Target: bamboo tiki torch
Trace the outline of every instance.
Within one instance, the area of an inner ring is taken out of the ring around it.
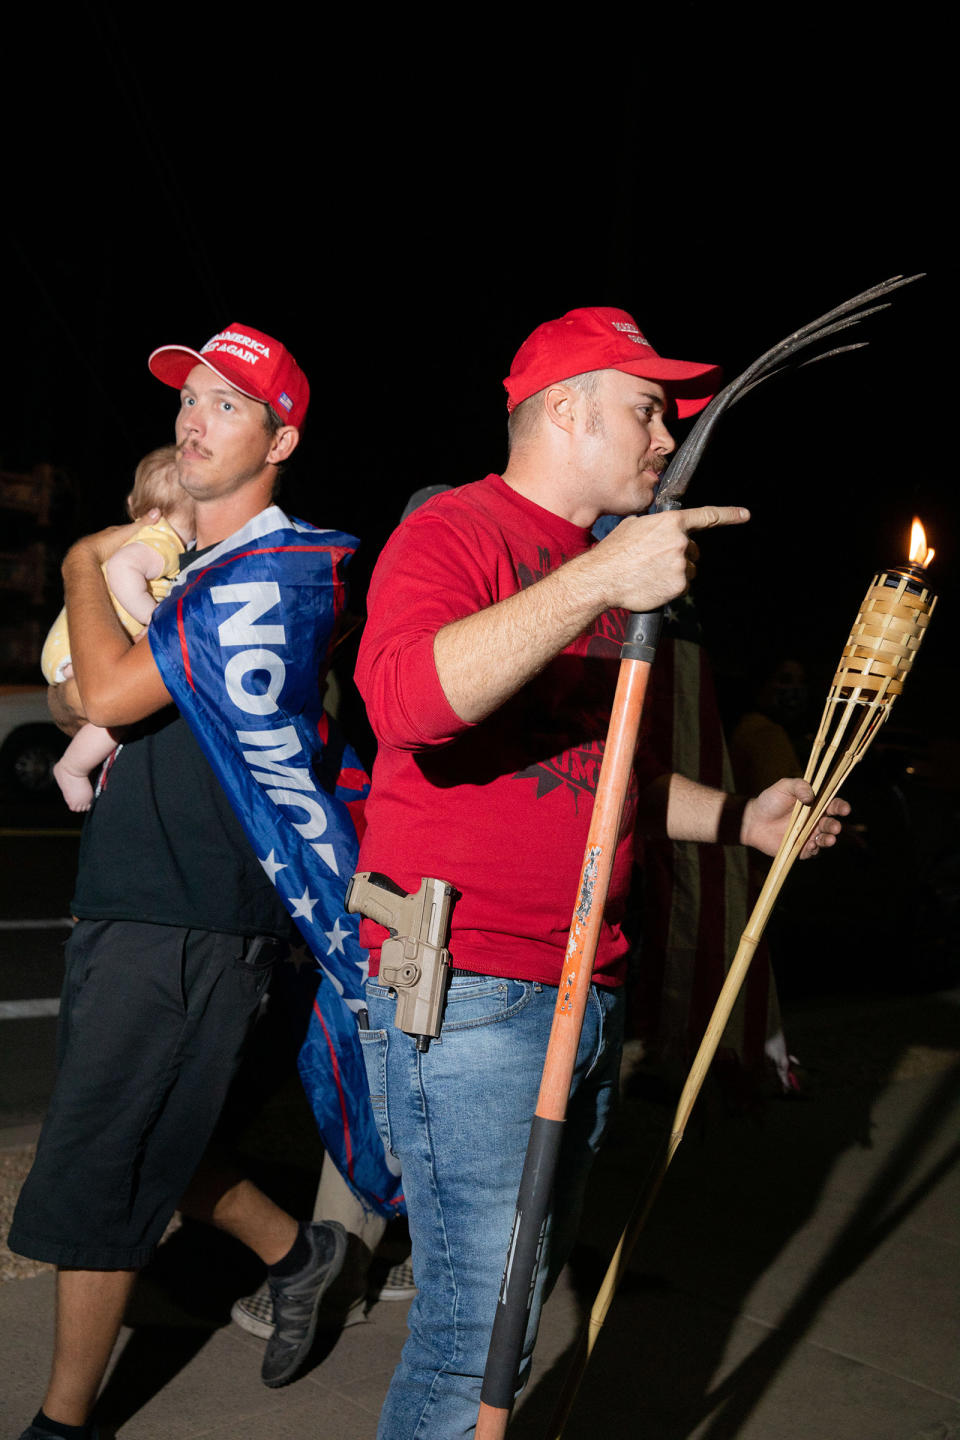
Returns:
[[[914,518],[908,565],[879,572],[874,578],[861,605],[830,688],[804,777],[815,793],[811,805],[796,804],[787,829],[743,934],[681,1095],[662,1156],[639,1197],[618,1244],[571,1363],[549,1429],[550,1440],[559,1439],[617,1287],[683,1135],[695,1103],[775,903],[788,874],[855,765],[861,760],[901,693],[937,601],[925,574],[935,552],[927,547],[923,526]]]
[[[501,1440],[506,1434],[534,1286],[597,945],[648,680],[660,635],[661,611],[629,616],[614,700],[536,1110],[533,1120],[485,1369],[475,1440]],[[661,479],[653,510],[677,509],[719,416],[765,380],[798,364],[807,364],[862,347],[862,343],[839,346],[800,361],[799,355],[887,306],[887,296],[921,276],[896,276],[850,299],[784,338],[725,386],[702,412]]]

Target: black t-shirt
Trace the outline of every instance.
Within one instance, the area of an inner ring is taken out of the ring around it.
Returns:
[[[285,938],[293,934],[294,925],[262,869],[228,801],[184,719],[172,705],[148,721],[146,732],[123,746],[88,817],[83,830],[73,913],[85,919],[128,919],[247,935],[266,934]]]
[[[124,744],[84,825],[72,912],[83,919],[124,919],[242,934],[293,938],[296,928],[259,863],[226,796],[186,722],[172,704],[136,728],[136,737]],[[202,551],[181,556],[181,563],[192,563]]]

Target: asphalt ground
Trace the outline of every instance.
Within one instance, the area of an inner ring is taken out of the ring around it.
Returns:
[[[708,1086],[615,1300],[567,1429],[568,1440],[620,1440],[956,1440],[960,1435],[960,991],[807,994],[791,1003],[785,1016],[789,1046],[801,1060],[802,1098],[744,1109]],[[404,1337],[404,1304],[373,1303],[366,1323],[320,1343],[302,1380],[271,1393],[257,1379],[262,1343],[228,1323],[230,1303],[259,1283],[259,1269],[243,1249],[199,1226],[174,1227],[140,1284],[101,1404],[104,1433],[142,1440],[307,1436],[368,1440]],[[510,1433],[519,1440],[543,1437],[581,1317],[592,1299],[624,1219],[670,1124],[672,1096],[641,1069],[627,1077],[621,1114],[594,1176],[579,1246],[545,1312],[533,1377]],[[308,1214],[320,1162],[319,1146],[295,1079],[281,1068],[253,1090],[235,1140],[252,1176],[298,1213]],[[50,1269],[0,1253],[0,1434],[18,1436],[42,1394],[49,1352],[53,1278]],[[0,1236],[27,1167],[52,1075],[54,1017],[0,1019]],[[77,842],[51,820],[42,835],[23,834],[29,825],[0,826],[0,902],[5,920],[62,920],[72,881]],[[62,928],[0,930],[0,1000],[52,999],[59,983]]]
[[[952,1440],[960,1436],[960,1164],[960,994],[801,1007],[791,1018],[792,1047],[806,1057],[806,1098],[735,1113],[711,1090],[691,1124],[607,1319],[565,1434],[572,1440],[683,1440]],[[283,1391],[265,1391],[257,1379],[263,1344],[228,1323],[230,1302],[260,1279],[248,1256],[222,1237],[188,1224],[171,1233],[140,1283],[101,1406],[104,1434],[139,1440],[318,1437],[374,1440],[376,1416],[404,1338],[404,1304],[374,1303],[366,1323],[320,1343],[303,1378]],[[629,1084],[615,1131],[597,1165],[579,1246],[545,1311],[533,1377],[510,1432],[516,1440],[543,1440],[581,1318],[597,1290],[604,1264],[673,1113],[665,1094]],[[52,1273],[0,1283],[0,1420],[11,1438],[32,1414],[45,1379],[52,1312]],[[281,1086],[241,1140],[248,1169],[289,1203],[307,1205],[319,1162],[296,1091]],[[0,1158],[25,1161],[29,1150],[21,1136]]]
[[[41,1121],[50,1094],[55,1050],[56,1015],[53,1007],[58,997],[63,975],[62,949],[69,932],[69,905],[77,863],[79,828],[74,818],[57,802],[14,804],[8,801],[0,806],[0,1128]],[[46,1013],[23,1013],[28,1002],[46,1002]]]

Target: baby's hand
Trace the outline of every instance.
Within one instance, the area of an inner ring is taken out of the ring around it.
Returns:
[[[83,552],[93,556],[99,564],[103,564],[120,548],[131,541],[145,523],[153,523],[160,518],[161,511],[154,509],[145,516],[133,522],[123,525],[109,527],[81,539],[68,551],[64,561],[65,567],[74,552]]]

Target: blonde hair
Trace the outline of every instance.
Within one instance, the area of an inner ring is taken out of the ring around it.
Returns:
[[[530,440],[540,425],[542,414],[542,389],[515,407],[508,418],[508,452],[512,453]],[[591,429],[598,425],[602,426],[602,417],[596,397],[603,371],[596,370],[569,377],[556,382],[569,386],[588,398],[588,416]]]
[[[138,520],[156,507],[165,516],[175,510],[183,511],[190,503],[190,498],[181,487],[176,466],[176,446],[171,444],[154,450],[141,459],[135,470],[134,485],[126,500],[127,511],[132,520]]]

